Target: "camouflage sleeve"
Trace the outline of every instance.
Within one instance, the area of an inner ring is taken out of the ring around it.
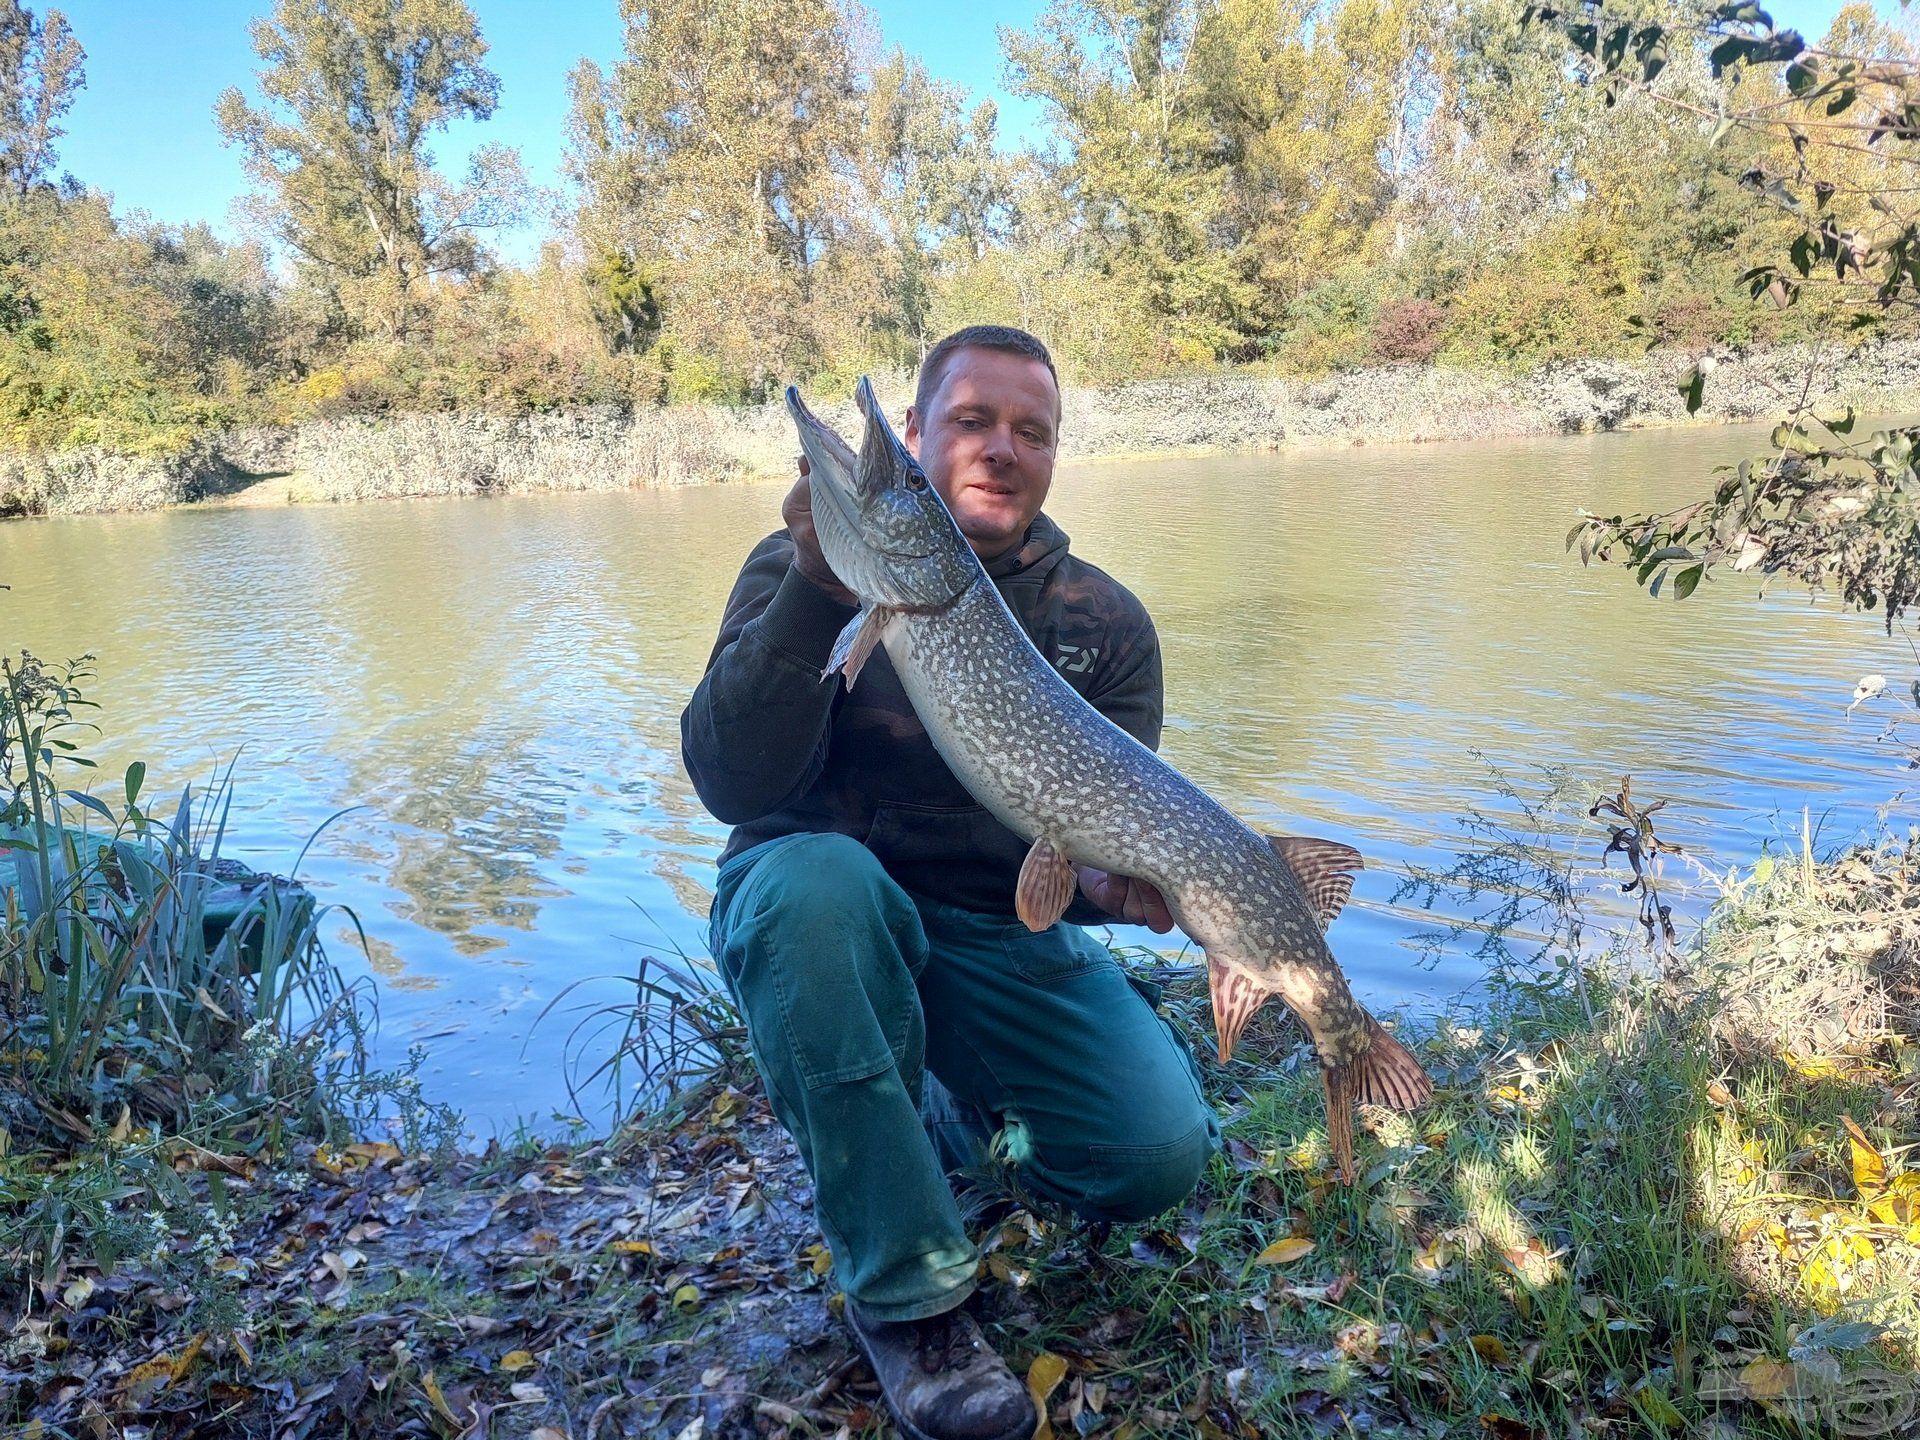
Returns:
[[[1156,630],[1144,607],[1128,595],[1136,614],[1128,625],[1116,625],[1107,638],[1109,650],[1095,685],[1087,692],[1087,699],[1098,711],[1150,749],[1158,750],[1164,717],[1164,687],[1161,655]]]
[[[718,637],[705,672],[681,718],[684,763],[700,799],[717,819],[729,824],[746,824],[782,807],[810,788],[825,764],[834,700],[842,687],[820,683],[834,640],[856,609],[832,599],[791,568],[792,543],[782,531],[761,542],[750,555],[727,603]]]

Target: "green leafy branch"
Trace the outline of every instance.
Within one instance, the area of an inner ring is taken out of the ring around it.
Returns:
[[[1754,137],[1757,158],[1740,181],[1762,203],[1796,222],[1784,255],[1751,265],[1739,279],[1750,299],[1785,308],[1812,290],[1824,291],[1835,321],[1855,329],[1879,323],[1886,310],[1920,308],[1920,220],[1906,199],[1919,190],[1920,61],[1892,56],[1847,54],[1811,46],[1750,0],[1729,0],[1692,25],[1671,24],[1623,13],[1600,0],[1563,5],[1547,0],[1528,7],[1527,19],[1562,32],[1610,103],[1629,90],[1710,127],[1712,143],[1740,130]],[[1771,453],[1724,468],[1711,495],[1663,515],[1602,516],[1583,510],[1567,541],[1583,560],[1625,564],[1655,596],[1664,588],[1684,600],[1717,568],[1777,575],[1838,594],[1849,607],[1883,612],[1888,626],[1920,595],[1920,518],[1914,507],[1916,429],[1888,429],[1853,442],[1854,415],[1823,421],[1807,406],[1817,348],[1799,401],[1773,433]],[[1678,44],[1698,45],[1719,88],[1711,106],[1658,83]],[[1697,413],[1714,363],[1703,356],[1678,383],[1686,411]],[[1745,71],[1779,69],[1774,89],[1747,82]]]

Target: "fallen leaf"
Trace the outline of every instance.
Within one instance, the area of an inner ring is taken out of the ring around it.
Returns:
[[[1482,1414],[1480,1418],[1480,1427],[1496,1440],[1548,1440],[1546,1433],[1512,1417],[1496,1412]]]
[[[449,1423],[459,1428],[464,1428],[459,1419],[452,1409],[432,1370],[428,1370],[422,1378],[422,1387],[436,1411]]]
[[[512,1399],[524,1403],[543,1403],[547,1398],[547,1394],[540,1385],[529,1382],[515,1382],[509,1386]]]
[[[689,1311],[697,1307],[701,1298],[699,1289],[691,1284],[685,1284],[676,1289],[672,1298],[673,1309],[680,1311]]]
[[[1679,1430],[1686,1424],[1684,1418],[1663,1392],[1652,1384],[1637,1393],[1636,1398],[1647,1415],[1653,1422],[1668,1430]]]
[[[566,1432],[549,1426],[536,1427],[530,1434],[529,1440],[571,1440]]]
[[[1795,1366],[1791,1363],[1768,1357],[1762,1357],[1751,1362],[1741,1369],[1739,1376],[1740,1384],[1749,1398],[1760,1400],[1776,1399],[1793,1394],[1797,1387],[1798,1378]]]
[[[1488,1334],[1479,1334],[1471,1337],[1469,1342],[1472,1348],[1482,1361],[1488,1365],[1498,1368],[1505,1368],[1512,1363],[1510,1354],[1504,1342],[1500,1337]]]
[[[1851,1117],[1843,1114],[1840,1119],[1848,1134],[1850,1142],[1853,1178],[1860,1197],[1870,1201],[1884,1189],[1886,1184],[1886,1163],[1879,1151]]]
[[[1255,1257],[1255,1265],[1279,1265],[1291,1263],[1312,1252],[1316,1247],[1314,1241],[1299,1236],[1290,1236],[1271,1243]]]
[[[1042,1351],[1032,1360],[1027,1373],[1027,1388],[1035,1406],[1038,1419],[1032,1440],[1053,1440],[1053,1432],[1047,1412],[1047,1401],[1067,1373],[1067,1363],[1063,1358],[1050,1352]]]
[[[509,1374],[532,1368],[536,1363],[531,1353],[525,1350],[514,1350],[503,1356],[500,1362],[500,1369]]]

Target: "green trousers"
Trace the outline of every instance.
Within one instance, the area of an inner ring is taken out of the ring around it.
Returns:
[[[847,1296],[875,1319],[906,1320],[937,1314],[960,1302],[973,1287],[977,1259],[947,1177],[997,1127],[1025,1188],[1093,1220],[1145,1220],[1189,1195],[1219,1139],[1218,1127],[1187,1049],[1104,947],[1077,927],[1061,924],[1035,935],[1010,917],[975,914],[913,896],[896,884],[862,844],[839,834],[804,834],[775,839],[734,857],[720,871],[710,930],[713,954],[740,1009],[775,1112],[794,1137],[814,1182],[817,1215]],[[928,1071],[947,1092],[931,1116],[922,1113]]]

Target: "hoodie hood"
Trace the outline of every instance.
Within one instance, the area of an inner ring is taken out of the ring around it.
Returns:
[[[1011,550],[985,563],[984,568],[991,579],[998,581],[1015,579],[1040,584],[1069,551],[1069,536],[1042,511],[1031,523],[1022,542]]]

